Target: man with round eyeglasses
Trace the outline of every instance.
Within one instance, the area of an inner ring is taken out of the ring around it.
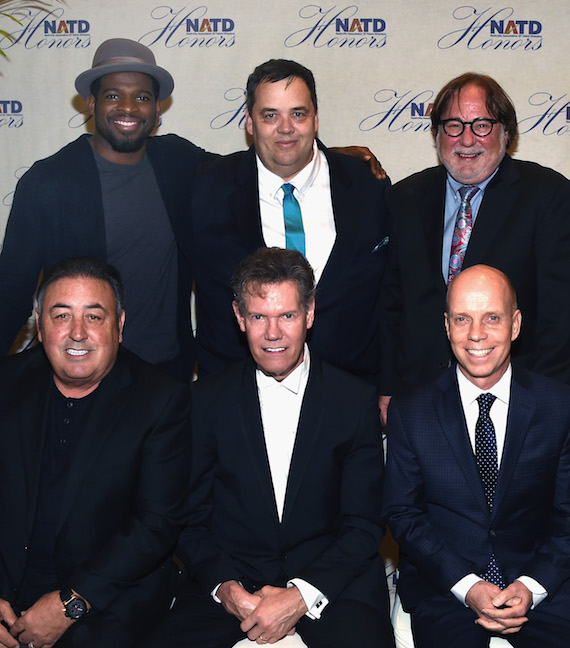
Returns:
[[[448,82],[436,96],[431,115],[432,131],[441,164],[412,175],[391,187],[387,198],[393,225],[382,305],[383,366],[381,408],[384,419],[391,395],[438,376],[450,364],[451,350],[441,328],[447,287],[462,269],[481,263],[496,267],[506,274],[514,284],[525,320],[521,335],[513,347],[513,362],[570,384],[570,290],[570,181],[559,173],[532,162],[516,161],[506,152],[514,147],[517,137],[517,120],[513,102],[492,77],[474,73],[466,73]]]
[[[466,126],[469,126],[473,134],[477,136],[484,137],[488,135],[492,132],[494,124],[500,123],[497,119],[478,118],[468,122],[457,119],[449,119],[441,120],[440,124],[444,130],[445,134],[451,137],[458,137],[462,135]]]

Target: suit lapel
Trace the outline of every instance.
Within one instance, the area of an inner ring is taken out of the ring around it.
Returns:
[[[455,457],[456,462],[463,474],[475,498],[484,510],[488,510],[483,487],[469,438],[463,409],[458,389],[455,367],[451,367],[437,382],[441,390],[436,397],[434,405],[444,434]]]
[[[254,148],[252,146],[247,153],[240,161],[235,174],[236,189],[229,197],[232,212],[237,234],[244,243],[247,250],[256,250],[265,245],[263,238],[259,200],[259,193],[257,167]],[[253,213],[256,217],[252,218]]]
[[[519,175],[510,157],[506,156],[501,164],[496,176],[491,181],[487,187],[472,232],[464,259],[464,267],[471,265],[475,262],[480,263],[484,262],[489,245],[493,242],[501,239],[500,230],[505,227],[505,223],[511,216],[512,206],[515,202],[516,194],[514,185]]]
[[[19,412],[19,419],[18,423],[20,431],[21,457],[24,468],[24,498],[26,514],[26,530],[29,538],[33,530],[41,469],[45,432],[45,422],[49,391],[51,387],[52,377],[50,366],[44,358],[42,350],[38,349],[38,363],[37,370],[30,373],[30,378],[21,396],[26,402],[21,406],[15,405],[14,410]]]
[[[294,508],[303,478],[307,471],[311,469],[315,448],[323,428],[323,417],[326,410],[323,406],[322,363],[312,355],[309,376],[303,399],[288,478],[284,509],[282,519],[283,525],[288,522]]]
[[[432,285],[437,286],[441,294],[445,295],[447,288],[442,272],[443,227],[444,223],[447,173],[445,167],[441,166],[436,168],[436,175],[427,179],[428,184],[417,188],[414,197],[417,203],[416,210],[419,215],[416,221],[420,228],[418,232],[410,232],[409,235],[417,240],[418,235],[427,259],[427,264],[434,279]],[[434,218],[428,217],[432,213]]]
[[[493,518],[496,514],[507,492],[515,468],[518,463],[520,454],[526,440],[531,419],[536,406],[536,400],[531,390],[527,388],[529,381],[528,375],[519,371],[513,366],[513,375],[511,383],[511,389],[506,432],[501,464],[498,477],[493,510]]]
[[[255,365],[249,360],[245,365],[243,375],[240,397],[236,404],[239,415],[239,425],[244,441],[245,461],[257,478],[260,486],[259,491],[275,522],[278,523],[277,507],[274,496],[273,485],[266,448],[261,416],[257,386],[255,378]]]

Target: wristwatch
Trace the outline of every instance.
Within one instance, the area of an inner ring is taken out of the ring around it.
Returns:
[[[66,588],[60,591],[60,597],[64,606],[65,616],[66,616],[74,620],[78,620],[84,616],[89,610],[86,601],[74,593],[71,588]]]

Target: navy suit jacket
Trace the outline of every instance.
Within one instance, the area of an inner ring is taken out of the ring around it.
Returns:
[[[384,565],[377,552],[383,533],[381,513],[383,458],[376,391],[360,380],[319,360],[312,353],[310,373],[304,397],[290,469],[282,521],[278,518],[260,413],[254,362],[249,360],[234,365],[222,373],[199,379],[192,387],[192,414],[193,436],[188,525],[180,537],[177,552],[207,597],[217,584],[232,579],[259,587],[267,584],[283,587],[289,578],[300,577],[317,587],[332,601],[340,597],[365,602],[387,615],[388,603]]]
[[[404,609],[412,609],[419,600],[436,595],[445,595],[455,583],[468,574],[484,572],[493,552],[508,584],[521,575],[531,576],[545,587],[550,596],[539,605],[549,607],[554,614],[570,619],[570,388],[547,378],[514,367],[505,442],[499,473],[493,512],[489,512],[468,434],[459,394],[455,367],[451,367],[435,383],[393,400],[389,409],[389,433],[384,510],[392,532],[400,547],[400,574],[399,589]]]
[[[380,288],[387,256],[388,226],[384,197],[389,181],[377,181],[365,163],[350,156],[329,151],[321,146],[327,158],[330,170],[332,201],[337,234],[336,241],[316,290],[316,322],[308,337],[312,348],[320,357],[376,385],[380,369],[380,343],[379,334]],[[192,259],[196,284],[198,364],[202,375],[216,371],[248,356],[247,345],[236,324],[232,309],[231,277],[242,259],[265,245],[262,234],[255,152],[252,148],[217,160],[205,166],[196,176],[196,184],[192,193],[192,250],[187,256]]]
[[[126,351],[120,350],[115,365],[92,394],[87,424],[79,436],[68,478],[59,506],[54,560],[60,585],[73,587],[98,610],[110,610],[124,623],[140,623],[141,619],[169,606],[171,590],[170,556],[185,520],[189,450],[189,389]],[[32,350],[0,359],[0,492],[4,522],[0,536],[0,597],[13,603],[23,579],[39,492],[46,412],[49,391],[53,380],[51,368],[40,346]]]
[[[527,368],[570,384],[570,185],[570,181],[551,169],[505,156],[496,175],[486,188],[464,259],[463,268],[482,263],[495,267],[504,272],[514,284],[523,318],[522,332],[513,345],[513,355]],[[443,326],[446,286],[442,272],[442,252],[446,175],[445,167],[437,166],[413,175],[394,185],[386,194],[392,220],[392,233],[382,301],[382,394],[391,395],[429,379],[436,379],[453,358]]]

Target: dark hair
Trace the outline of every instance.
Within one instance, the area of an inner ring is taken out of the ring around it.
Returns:
[[[52,284],[61,279],[79,277],[102,280],[109,284],[113,292],[116,304],[116,313],[118,322],[123,310],[124,292],[122,280],[119,273],[115,267],[96,258],[88,257],[68,258],[58,262],[45,273],[38,291],[36,299],[38,312],[41,317],[43,302],[47,288]]]
[[[240,263],[232,279],[232,288],[235,300],[242,316],[245,312],[245,294],[257,293],[262,285],[282,283],[290,280],[297,285],[301,306],[306,313],[315,294],[313,270],[303,254],[297,251],[274,247],[264,248],[259,249]]]
[[[316,113],[317,105],[316,87],[314,77],[311,71],[302,65],[294,61],[283,59],[272,59],[256,67],[254,71],[249,75],[246,87],[246,102],[248,111],[251,115],[255,101],[255,93],[257,88],[261,83],[268,82],[276,82],[287,79],[291,82],[296,78],[301,79],[306,85],[309,90],[311,99]]]
[[[100,90],[103,76],[107,75],[103,75],[97,78],[91,83],[90,88],[90,93],[96,100]],[[154,77],[144,74],[151,79],[154,97],[155,97],[155,102],[159,99],[160,85],[159,83]]]
[[[436,136],[442,117],[443,113],[456,94],[459,100],[461,90],[467,86],[473,85],[482,89],[486,96],[486,108],[491,116],[503,124],[508,136],[507,148],[515,141],[517,134],[517,121],[515,108],[509,96],[494,79],[485,75],[469,72],[455,78],[450,81],[440,90],[433,104],[431,115],[432,133]]]

